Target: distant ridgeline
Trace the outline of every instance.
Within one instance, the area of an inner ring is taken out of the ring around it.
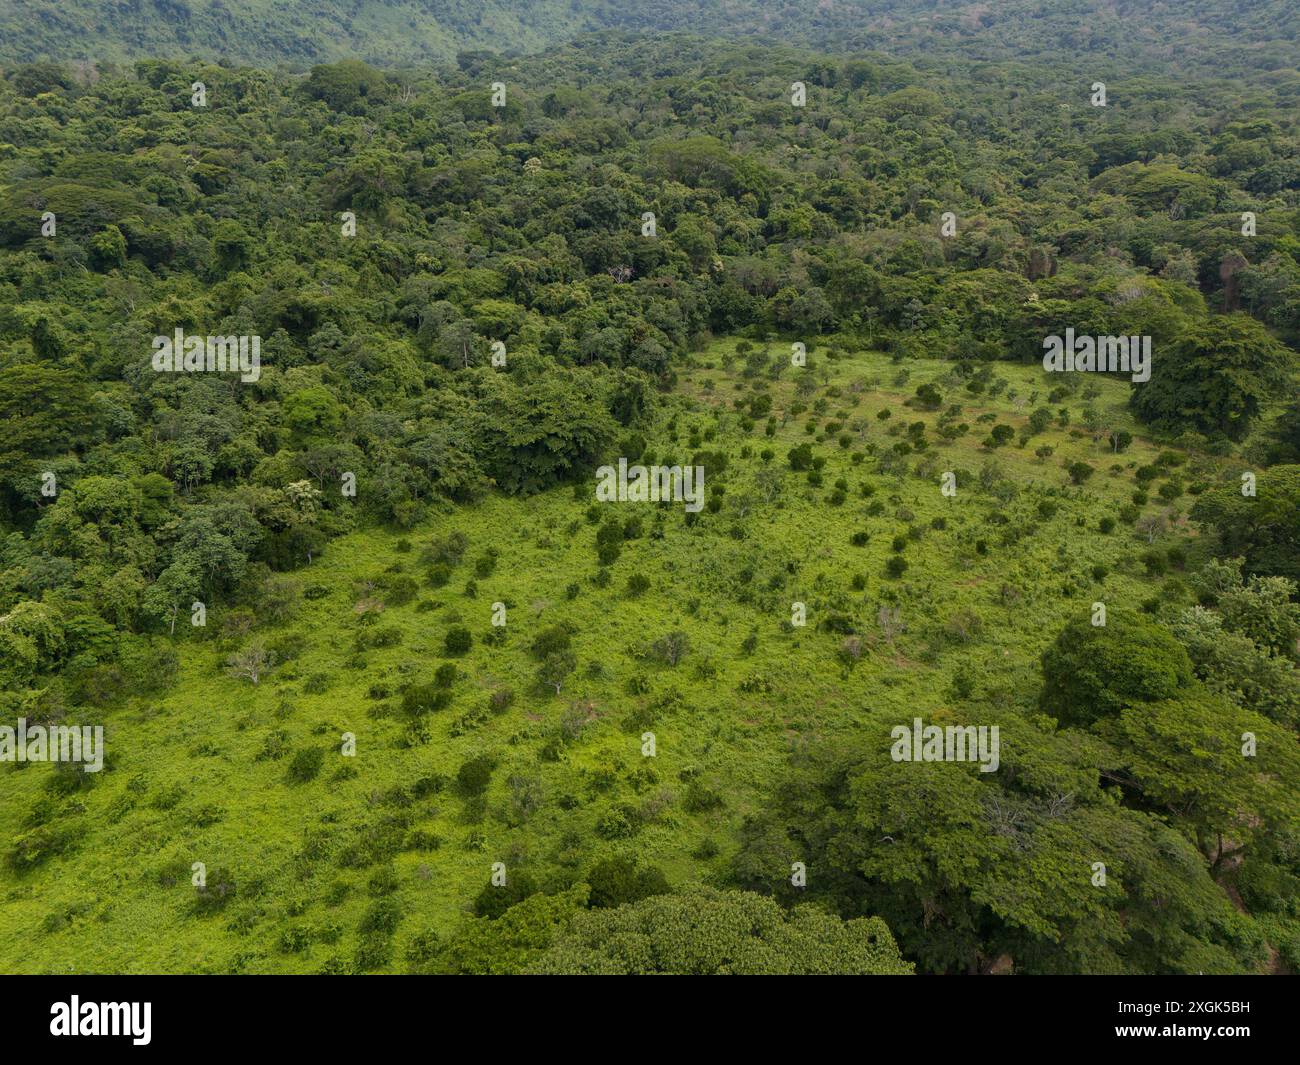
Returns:
[[[685,32],[728,37],[753,37],[769,44],[804,44],[835,52],[866,49],[987,59],[1038,59],[1069,63],[1100,58],[1144,64],[1144,69],[1195,69],[1222,76],[1294,66],[1294,47],[1300,16],[1291,0],[1171,0],[1154,6],[1144,0],[1067,0],[1052,5],[1039,0],[1002,0],[995,4],[973,4],[955,0],[837,0],[833,3],[789,3],[778,0],[657,0],[631,4],[617,0],[397,0],[361,4],[327,0],[0,0],[0,62],[99,60],[190,56],[235,62],[302,65],[350,57],[385,66],[447,61],[465,49],[527,54],[592,31]]]

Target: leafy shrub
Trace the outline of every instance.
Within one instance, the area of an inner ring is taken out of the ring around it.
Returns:
[[[720,793],[706,786],[698,780],[691,780],[688,784],[682,802],[683,808],[689,813],[703,813],[719,808],[724,805],[724,801]]]
[[[405,690],[402,697],[402,711],[411,716],[419,716],[444,709],[452,700],[449,692],[433,683],[422,685],[412,685]]]
[[[287,663],[299,657],[308,648],[308,641],[302,634],[292,633],[287,633],[268,643],[267,648],[274,655],[276,662]]]
[[[447,654],[457,656],[467,653],[471,648],[473,641],[472,635],[467,627],[457,625],[448,629],[444,639],[444,645]]]
[[[595,832],[601,838],[607,840],[625,839],[635,835],[639,827],[639,821],[635,810],[624,804],[605,810],[595,821]]]
[[[300,784],[310,782],[319,774],[324,758],[324,751],[318,747],[308,747],[298,750],[290,761],[287,770],[287,776],[290,782]]]
[[[1088,726],[1101,718],[1115,716],[1133,701],[1151,701],[1169,698],[1192,682],[1191,662],[1181,644],[1162,627],[1123,611],[1111,610],[1105,626],[1094,626],[1086,616],[1068,623],[1042,656],[1043,687],[1040,696],[1041,709],[1068,724]],[[1133,648],[1141,648],[1141,654],[1134,654]]]
[[[470,759],[463,763],[457,773],[456,780],[458,788],[463,795],[470,797],[481,795],[487,788],[496,763],[490,755],[484,754]]]
[[[916,397],[922,407],[933,410],[941,406],[943,401],[942,395],[934,384],[928,383],[919,386],[916,390]]]
[[[333,682],[333,678],[330,674],[324,673],[314,673],[307,680],[302,687],[305,694],[320,694],[326,692],[331,686]]]
[[[418,593],[418,586],[415,580],[406,575],[393,578],[388,584],[384,597],[385,603],[390,606],[400,606],[410,603]]]
[[[203,885],[195,887],[195,911],[201,914],[211,914],[223,910],[237,894],[237,887],[234,878],[227,869],[219,867],[207,870]]]
[[[1168,568],[1168,562],[1165,554],[1157,550],[1149,550],[1142,555],[1142,561],[1146,569],[1147,574],[1151,576],[1160,576],[1166,573]]]
[[[396,899],[387,896],[376,899],[369,908],[360,922],[359,931],[364,935],[372,935],[376,933],[386,936],[393,934],[402,918],[401,906]]]
[[[690,642],[686,633],[680,630],[675,630],[653,642],[648,649],[648,654],[653,658],[669,666],[676,666],[689,651],[690,647]]]
[[[1075,461],[1068,466],[1067,469],[1071,482],[1076,485],[1081,485],[1090,478],[1095,471],[1093,467],[1088,464],[1081,461]]]
[[[542,659],[553,653],[570,650],[571,644],[571,636],[569,631],[565,626],[557,624],[546,628],[535,637],[529,649],[535,658]]]
[[[668,894],[670,890],[666,877],[662,870],[654,866],[640,867],[634,858],[618,856],[604,859],[596,863],[588,873],[586,879],[591,888],[587,904],[593,908],[614,907],[633,902],[656,895]]]
[[[537,893],[538,888],[533,879],[526,871],[508,872],[504,883],[498,886],[489,881],[476,897],[473,904],[473,911],[478,917],[494,920],[498,919],[510,908]]]

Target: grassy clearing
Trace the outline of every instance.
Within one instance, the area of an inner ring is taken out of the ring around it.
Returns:
[[[49,765],[0,769],[0,831],[9,839],[42,822],[68,831],[63,852],[22,873],[0,868],[0,959],[8,972],[402,970],[404,945],[419,932],[452,933],[497,861],[552,890],[579,878],[597,857],[625,850],[663,868],[672,884],[723,879],[743,817],[757,809],[791,751],[828,736],[884,744],[889,727],[912,718],[1001,721],[1008,737],[1034,712],[1039,654],[1065,622],[1103,600],[1111,610],[1182,593],[1178,576],[1152,577],[1141,557],[1151,546],[1125,523],[1100,533],[1137,489],[1133,473],[1166,449],[1139,438],[1120,456],[1077,429],[1085,403],[1079,394],[1049,405],[1071,410],[1070,428],[1055,422],[1025,447],[982,448],[992,423],[1020,428],[1057,382],[1035,368],[998,364],[999,395],[971,395],[952,380],[950,362],[908,362],[906,379],[887,357],[867,352],[827,361],[819,351],[769,385],[777,428],[765,437],[766,415],[746,432],[732,401],[755,394],[733,340],[718,341],[685,371],[647,450],[657,460],[687,461],[696,450],[727,455],[726,472],[705,467],[710,507],[689,525],[680,504],[593,504],[590,483],[525,499],[494,496],[408,533],[370,530],[342,538],[297,579],[306,593],[293,620],[254,633],[273,644],[297,633],[304,648],[255,685],[226,676],[221,610],[214,608],[203,638],[185,641],[180,681],[160,699],[122,706],[105,720],[110,767],[71,796],[51,793]],[[576,666],[559,695],[536,686],[532,639],[546,627],[570,623]],[[429,683],[445,661],[458,668],[449,706],[425,717],[424,733],[400,707],[404,685]],[[900,439],[889,427],[924,421],[928,447],[905,457],[911,467],[933,453],[932,477],[878,473],[877,457]],[[389,951],[357,958],[361,927],[378,898],[395,898],[402,912]],[[934,431],[940,414],[903,406],[927,382],[961,405],[969,433],[947,442]],[[597,582],[596,528],[610,518],[642,517],[642,535],[624,543],[603,587]],[[218,913],[196,913],[192,863],[231,876],[237,890]],[[469,544],[445,587],[429,587],[425,548],[457,531]],[[1112,428],[1137,432],[1123,408],[1128,384],[1101,379],[1094,404]],[[456,786],[459,767],[481,753],[496,761],[485,795],[467,799]],[[825,406],[809,434],[811,411],[790,417],[798,373],[813,374]],[[826,460],[819,487],[788,467],[787,451],[807,441]],[[680,630],[690,649],[675,667],[643,657],[650,642]],[[1176,475],[1188,483],[1236,476],[1216,459],[1196,455]],[[405,575],[420,583],[414,600],[367,611]],[[1192,533],[1177,521],[1154,545],[1198,555]],[[978,471],[991,456],[1015,491],[982,488]],[[459,624],[475,637],[467,655],[448,656],[444,637]],[[485,643],[496,602],[507,607],[504,645]],[[392,645],[355,650],[357,634],[391,630]],[[1086,460],[1097,472],[1081,487],[1072,485],[1065,465]],[[1144,512],[1189,509],[1189,496],[1162,505],[1153,486]],[[509,687],[516,696],[504,713],[488,710],[490,693]],[[861,658],[850,667],[841,653],[852,629],[861,639]],[[491,547],[499,553],[492,573],[475,577],[475,562]],[[941,495],[938,473],[959,471],[956,497]],[[769,501],[758,475],[766,468],[783,472]],[[294,766],[310,776],[311,749],[323,752],[318,774],[295,783]],[[897,632],[882,631],[880,607],[898,610]],[[793,602],[806,603],[807,627],[790,627]],[[642,732],[655,733],[657,757],[642,757]],[[885,573],[892,555],[909,562],[900,579]],[[356,757],[340,754],[344,733],[356,735]],[[633,573],[649,579],[645,592],[628,591]],[[848,482],[842,503],[830,502],[839,479]]]

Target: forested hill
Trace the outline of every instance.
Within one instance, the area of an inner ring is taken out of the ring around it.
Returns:
[[[710,35],[756,37],[768,43],[805,44],[831,50],[876,50],[1065,63],[1105,59],[1135,64],[1132,72],[1197,69],[1231,75],[1290,66],[1300,14],[1292,0],[1065,0],[1005,0],[996,4],[943,0],[829,0],[817,4],[770,0],[648,0],[634,4],[609,0],[112,0],[0,0],[0,62],[100,60],[190,56],[259,64],[307,64],[354,57],[384,66],[451,60],[459,51],[530,52],[600,29],[655,32],[678,30]]]

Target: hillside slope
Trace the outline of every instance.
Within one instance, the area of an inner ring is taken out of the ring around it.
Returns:
[[[1135,468],[1156,460],[1158,447],[1140,438],[1120,457],[1082,431],[1054,424],[1034,439],[1055,454],[1008,448],[995,460],[979,442],[985,423],[1028,424],[1015,402],[1052,384],[1038,367],[1001,366],[992,395],[967,392],[948,362],[916,359],[906,369],[875,352],[811,354],[822,387],[806,395],[778,351],[762,347],[775,375],[748,376],[730,339],[694,359],[649,445],[678,462],[703,440],[713,505],[693,523],[680,504],[593,504],[590,484],[518,500],[497,495],[406,533],[372,530],[346,537],[293,579],[293,617],[264,631],[281,660],[256,686],[222,674],[232,637],[182,626],[180,675],[170,692],[120,708],[106,722],[112,765],[92,776],[21,764],[0,774],[0,835],[11,842],[0,870],[0,969],[17,972],[207,972],[402,971],[421,935],[452,936],[495,861],[551,890],[594,861],[632,854],[679,885],[725,878],[744,820],[761,809],[791,750],[836,739],[884,754],[888,727],[913,717],[1000,722],[1019,773],[1058,772],[1082,757],[1033,723],[1039,656],[1061,625],[1102,597],[1117,611],[1170,590],[1144,566],[1142,540],[1095,531],[1133,492]],[[559,625],[574,630],[575,668],[558,693],[533,684],[536,640]],[[936,436],[944,418],[906,405],[920,384],[939,386],[979,431]],[[635,523],[614,564],[598,570],[595,519]],[[410,713],[409,685],[428,685],[441,664],[453,677],[433,712]],[[733,396],[770,396],[776,429],[768,436],[731,407]],[[477,797],[459,794],[458,766],[490,753],[492,783]],[[1129,425],[1123,382],[1101,380],[1095,402],[1117,425]],[[200,906],[190,885],[193,862],[228,887],[229,901]],[[928,443],[920,468],[881,460],[906,423],[910,440]],[[816,474],[789,470],[786,452],[807,441],[827,462]],[[378,942],[366,931],[376,896],[402,915]],[[439,577],[427,559],[458,535],[465,558]],[[681,660],[668,665],[647,648],[671,632],[683,633]],[[1190,458],[1195,476],[1230,479],[1232,466],[1201,454]],[[1102,468],[1085,489],[1072,485],[1065,466],[1083,458]],[[444,637],[457,624],[474,632],[470,653],[449,656]],[[1199,558],[1203,547],[1181,521],[1170,540]],[[952,468],[962,485],[954,499],[938,492],[938,471]],[[807,602],[807,627],[788,625],[791,601]],[[865,633],[848,668],[845,631]],[[904,578],[887,575],[892,557],[909,561]],[[339,754],[343,734],[356,736],[356,757]],[[647,729],[658,737],[655,758],[642,756]],[[506,605],[505,626],[491,627],[495,602]],[[1185,873],[1203,890],[1210,882],[1200,869]],[[780,863],[765,867],[768,883],[781,881]],[[876,622],[887,603],[900,620]],[[1065,400],[1080,421],[1081,396]],[[989,793],[1001,786],[971,771]]]
[[[1149,68],[1223,70],[1225,56],[1254,71],[1293,66],[1300,15],[1288,0],[1135,2],[1015,0],[995,5],[927,0],[840,0],[812,5],[766,0],[655,0],[630,6],[603,0],[388,0],[378,3],[325,0],[0,0],[0,62],[99,60],[190,56],[263,64],[305,64],[353,57],[386,66],[451,60],[462,49],[528,53],[597,30],[648,32],[684,31],[714,36],[760,38],[769,43],[808,44],[835,51],[873,49],[895,52],[1072,62],[1100,58],[1143,63]]]

